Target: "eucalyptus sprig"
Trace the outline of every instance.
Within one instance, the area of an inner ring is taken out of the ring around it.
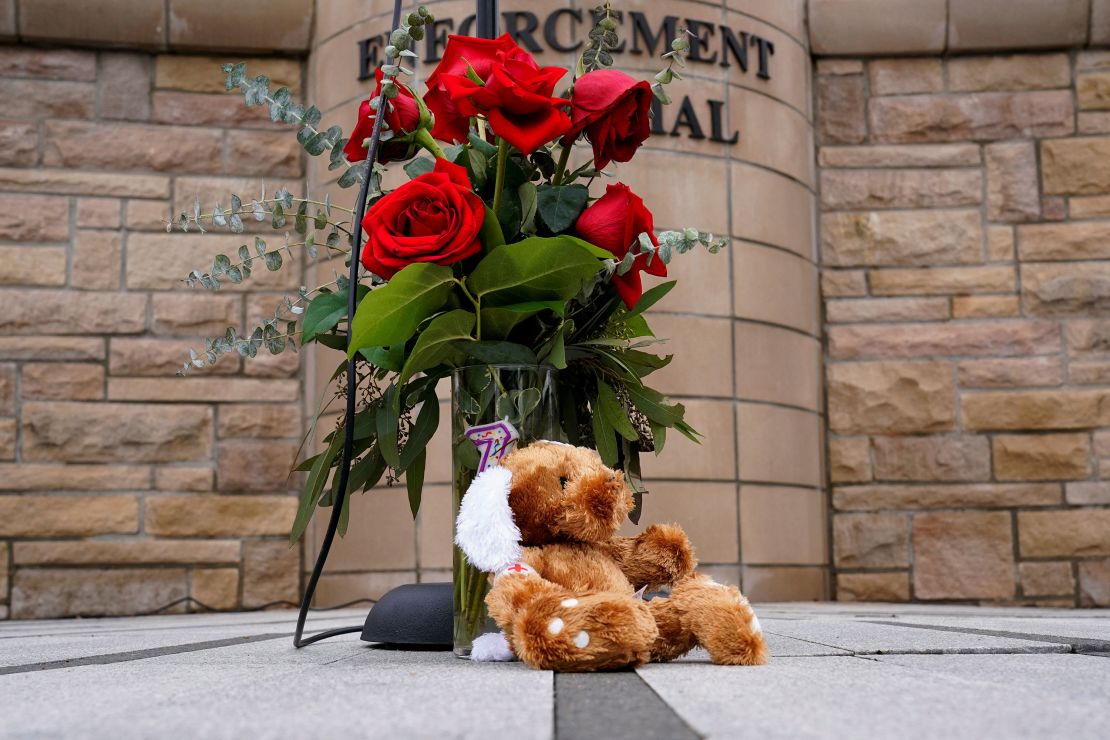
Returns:
[[[612,54],[619,44],[619,39],[616,32],[618,25],[612,13],[611,3],[607,1],[601,6],[595,7],[592,12],[593,17],[597,19],[595,26],[590,30],[584,49],[579,58],[576,69],[575,78],[581,77],[590,71],[611,67],[614,62]]]
[[[665,91],[664,86],[676,79],[680,80],[684,79],[674,67],[686,67],[686,60],[689,54],[690,46],[689,38],[695,36],[687,28],[683,27],[678,29],[676,37],[671,41],[671,50],[661,56],[669,61],[667,67],[656,75],[651,86],[655,98],[665,105],[669,105],[672,101]]]
[[[695,228],[689,227],[679,231],[663,231],[657,236],[658,246],[654,244],[647,232],[641,233],[633,246],[620,261],[612,260],[608,261],[608,269],[617,275],[626,275],[632,268],[637,258],[645,256],[649,265],[656,257],[668,266],[671,262],[675,253],[684,254],[700,246],[704,247],[710,254],[715,254],[728,245],[730,241],[725,237],[717,237],[709,232],[702,232]]]

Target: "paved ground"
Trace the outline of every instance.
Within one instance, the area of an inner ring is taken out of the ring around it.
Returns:
[[[756,605],[775,656],[768,667],[739,669],[712,665],[698,652],[679,662],[622,673],[553,675],[516,664],[472,664],[441,652],[408,652],[371,647],[349,634],[296,651],[291,645],[292,612],[0,623],[0,737],[9,738],[399,738],[796,738],[803,737],[888,738],[1110,738],[1110,612],[870,605]],[[364,616],[356,610],[313,618],[311,630],[355,624]]]

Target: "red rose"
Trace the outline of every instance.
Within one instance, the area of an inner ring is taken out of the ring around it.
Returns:
[[[573,89],[571,115],[573,127],[563,140],[564,146],[569,146],[583,130],[592,145],[596,167],[601,170],[612,161],[628,162],[643,142],[650,136],[650,110],[653,97],[649,83],[615,70],[594,70],[578,79]]]
[[[429,262],[442,265],[452,264],[475,254],[481,249],[479,234],[485,218],[485,204],[473,191],[465,169],[446,160],[438,159],[434,170],[411,180],[377,201],[364,217],[363,226],[368,238],[362,253],[362,264],[376,275],[388,279],[408,264],[419,262]]]
[[[466,77],[468,64],[482,81],[487,79],[494,64],[513,58],[530,58],[528,54],[515,43],[510,35],[506,33],[495,39],[482,39],[466,36],[450,35],[442,59],[427,80],[428,90],[424,97],[424,102],[436,118],[432,133],[433,137],[444,141],[463,142],[467,140],[469,131],[469,117],[460,113],[442,81],[448,77]]]
[[[612,253],[618,261],[623,259],[637,242],[640,234],[646,232],[654,245],[659,246],[654,231],[653,217],[641,198],[633,193],[625,184],[609,184],[603,196],[583,211],[576,222],[575,229],[583,239]],[[668,276],[666,264],[657,256],[648,261],[648,255],[640,255],[635,258],[631,269],[623,275],[613,274],[612,283],[629,310],[633,308],[643,294],[640,271],[662,277]]]
[[[378,162],[383,163],[411,158],[417,151],[410,138],[403,135],[418,130],[420,121],[420,107],[414,93],[405,85],[398,83],[399,95],[390,101],[392,107],[386,111],[385,121],[394,137],[380,143],[377,158]],[[360,104],[358,119],[344,150],[348,162],[358,162],[366,159],[368,152],[364,142],[372,136],[375,114],[370,105],[370,101],[380,95],[383,74],[379,67],[376,73],[377,85],[371,97]]]
[[[502,59],[492,65],[484,85],[480,85],[466,76],[443,76],[439,82],[447,91],[462,116],[486,115],[495,133],[527,156],[546,143],[563,135],[571,126],[570,117],[561,109],[570,104],[569,100],[552,97],[555,85],[566,73],[566,69],[555,67],[540,68],[530,56],[524,54],[524,58],[515,57]]]

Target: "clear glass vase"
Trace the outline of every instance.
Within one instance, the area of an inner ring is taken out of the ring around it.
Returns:
[[[507,421],[520,434],[516,444],[523,445],[540,439],[561,440],[556,393],[555,369],[548,365],[469,365],[455,370],[452,379],[452,413],[453,517],[457,518],[462,499],[482,464],[483,454],[466,433],[472,428]],[[460,657],[469,657],[473,640],[484,633],[498,630],[488,615],[485,598],[489,588],[489,575],[472,565],[456,545],[453,550],[454,620],[454,652]],[[486,465],[497,464],[492,458]]]

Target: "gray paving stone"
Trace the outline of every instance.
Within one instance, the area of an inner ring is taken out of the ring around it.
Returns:
[[[765,667],[749,668],[683,664],[657,664],[637,669],[641,676],[693,729],[710,738],[942,738],[953,740],[964,738],[1106,738],[1110,729],[1104,703],[1090,700],[1066,700],[1047,691],[982,682],[856,657],[827,657],[823,658],[778,658]]]
[[[904,653],[1047,652],[1069,652],[1068,647],[1064,645],[1001,637],[909,628],[849,619],[795,619],[791,620],[767,617],[760,619],[766,633],[806,640],[860,654]]]
[[[1089,616],[1074,613],[1066,617],[1032,615],[1016,617],[1009,616],[993,617],[974,615],[956,617],[923,615],[917,616],[905,615],[899,617],[895,620],[914,624],[1028,634],[1091,640],[1110,641],[1110,619],[1105,616]]]

